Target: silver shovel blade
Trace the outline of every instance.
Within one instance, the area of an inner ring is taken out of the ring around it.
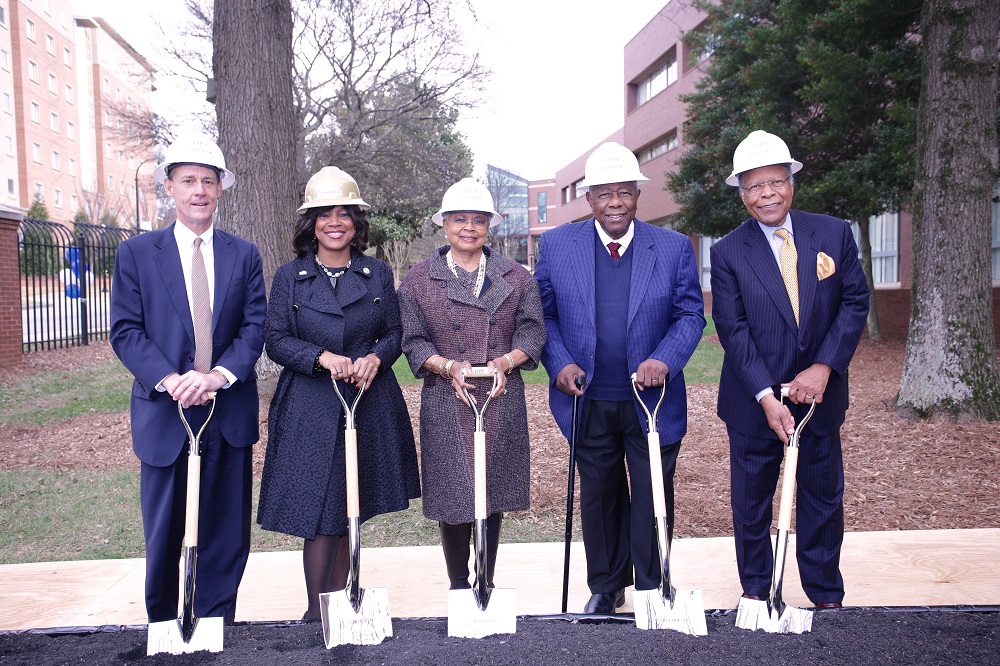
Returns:
[[[653,590],[634,591],[632,597],[637,628],[645,630],[652,629],[669,629],[696,636],[703,636],[708,634],[703,602],[700,590],[676,590],[673,607],[658,588]]]
[[[738,606],[735,627],[752,630],[763,630],[769,633],[794,633],[799,634],[811,631],[813,612],[810,610],[797,608],[786,604],[780,614],[773,612],[767,601],[741,598]]]
[[[224,618],[220,617],[195,618],[193,632],[189,641],[184,641],[179,620],[175,619],[153,623],[149,623],[147,637],[147,656],[160,653],[177,654],[186,654],[200,651],[219,652],[223,651]]]
[[[327,648],[345,644],[364,645],[379,645],[385,638],[393,635],[387,592],[385,588],[361,589],[359,609],[356,611],[346,590],[320,594],[321,614],[325,644]]]
[[[497,634],[511,634],[516,632],[516,589],[493,588],[489,596],[488,606],[481,610],[475,594],[471,589],[450,590],[448,600],[448,633],[449,637],[481,638]]]

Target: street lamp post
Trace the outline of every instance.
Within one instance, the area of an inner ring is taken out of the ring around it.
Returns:
[[[136,169],[135,176],[135,187],[136,209],[136,215],[135,230],[137,235],[141,233],[140,216],[140,197],[138,176],[139,174],[139,170],[146,161],[145,160],[140,162]]]

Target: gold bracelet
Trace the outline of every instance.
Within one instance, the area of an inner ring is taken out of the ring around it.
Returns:
[[[443,377],[446,379],[451,380],[452,378],[451,373],[451,369],[456,360],[449,359],[445,366]]]
[[[437,374],[443,377],[444,375],[444,366],[447,360],[444,356],[439,356],[439,361],[436,375]]]
[[[514,362],[512,357],[510,353],[505,353],[504,356],[508,363],[508,368],[505,374],[510,375],[514,368]]]

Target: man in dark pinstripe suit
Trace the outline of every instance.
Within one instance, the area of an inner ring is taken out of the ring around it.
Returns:
[[[856,349],[867,317],[869,292],[849,223],[836,218],[793,210],[794,174],[802,168],[779,137],[759,130],[751,133],[734,152],[734,171],[725,182],[736,187],[751,218],[711,247],[711,272],[714,320],[725,354],[718,396],[718,416],[726,423],[730,441],[732,505],[738,569],[745,597],[767,599],[773,568],[770,534],[773,498],[786,442],[810,401],[818,405],[801,438],[796,481],[796,552],[804,592],[817,607],[838,607],[843,601],[844,587],[839,565],[843,533],[843,466],[839,431],[848,405],[848,365]],[[780,403],[773,390],[780,385],[789,387],[792,409]]]
[[[550,408],[563,433],[569,438],[573,396],[583,396],[577,454],[581,485],[581,514],[591,596],[584,613],[612,614],[624,601],[624,588],[635,582],[636,590],[656,589],[661,580],[655,533],[645,418],[632,392],[630,377],[635,372],[645,402],[652,408],[666,382],[666,398],[658,416],[669,533],[673,523],[673,474],[680,442],[686,430],[686,400],[683,369],[697,345],[704,327],[703,302],[692,246],[687,236],[634,219],[642,181],[646,182],[631,151],[617,143],[605,143],[587,159],[584,182],[593,217],[578,223],[565,225],[545,233],[535,275],[539,284],[548,337],[541,357],[551,379]],[[582,374],[587,380],[581,391],[573,381]]]

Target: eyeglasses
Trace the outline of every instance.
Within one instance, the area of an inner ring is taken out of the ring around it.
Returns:
[[[451,216],[447,218],[447,222],[457,227],[463,227],[469,224],[477,229],[483,229],[489,226],[490,219],[485,217],[479,216],[471,218],[472,219],[462,216]]]
[[[770,186],[771,189],[776,192],[782,192],[791,179],[790,177],[785,179],[775,179],[759,183],[742,189],[749,194],[754,197],[760,196],[763,192],[765,186]]]

